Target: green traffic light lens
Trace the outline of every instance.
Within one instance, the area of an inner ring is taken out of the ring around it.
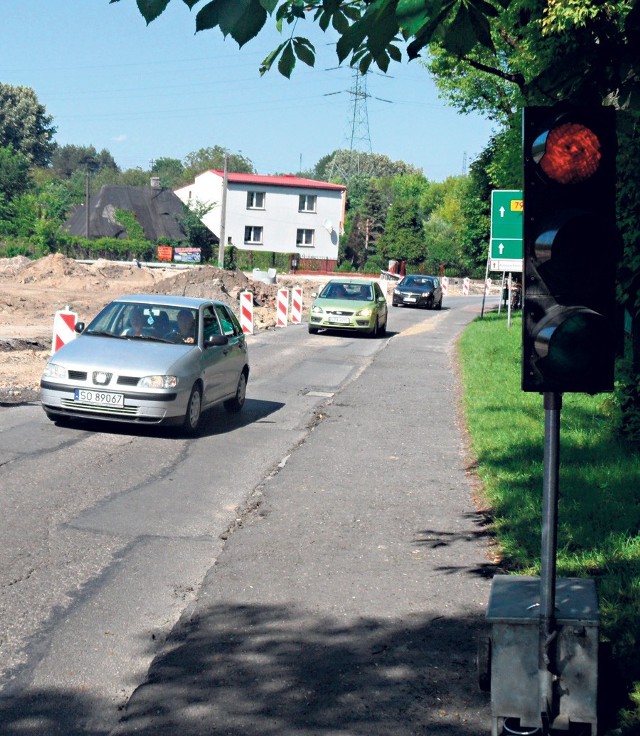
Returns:
[[[541,325],[535,341],[535,349],[541,359],[540,368],[546,379],[552,382],[561,381],[569,377],[573,380],[601,369],[602,363],[608,354],[609,338],[606,321],[603,316],[591,310],[583,308],[572,308],[564,310],[559,310]]]

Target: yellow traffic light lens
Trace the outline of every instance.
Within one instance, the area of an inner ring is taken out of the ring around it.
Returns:
[[[596,134],[585,125],[574,123],[565,123],[549,131],[546,138],[545,151],[539,163],[545,174],[552,180],[561,184],[568,184],[579,183],[588,179],[594,175],[598,168],[602,156],[600,142]]]

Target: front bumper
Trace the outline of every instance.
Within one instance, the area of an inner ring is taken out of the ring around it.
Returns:
[[[394,293],[392,297],[392,302],[393,306],[398,306],[402,305],[409,306],[427,307],[434,303],[434,296],[432,293],[426,294],[398,294]]]
[[[317,315],[311,314],[309,317],[309,325],[316,328],[323,329],[360,331],[369,332],[373,330],[376,318],[375,314],[368,317],[353,315],[339,315],[323,314]]]
[[[173,420],[180,420],[185,414],[189,397],[188,393],[178,392],[174,390],[141,392],[112,392],[123,393],[123,402],[122,406],[96,405],[75,400],[75,387],[42,380],[40,386],[40,398],[42,407],[48,416],[150,424],[169,423]]]

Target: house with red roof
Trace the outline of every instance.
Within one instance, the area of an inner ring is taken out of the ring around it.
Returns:
[[[188,206],[196,204],[211,207],[201,220],[219,240],[223,231],[226,244],[245,250],[260,250],[287,253],[296,253],[302,258],[314,257],[337,259],[339,236],[343,232],[346,200],[346,186],[289,175],[276,176],[240,173],[227,173],[225,197],[225,176],[223,171],[213,169],[196,176],[194,182],[175,190],[177,197]]]

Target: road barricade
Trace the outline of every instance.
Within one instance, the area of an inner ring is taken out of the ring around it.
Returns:
[[[245,290],[240,293],[240,323],[244,334],[253,334],[254,330],[253,298],[253,292]]]
[[[286,288],[280,288],[277,293],[277,310],[276,327],[286,327],[288,320],[289,294],[289,290]]]
[[[55,311],[54,320],[52,342],[52,354],[76,337],[75,328],[77,319],[77,315],[74,311],[73,313],[67,305],[64,310]]]
[[[292,287],[291,299],[290,322],[293,324],[300,324],[302,321],[303,292],[301,287]]]

